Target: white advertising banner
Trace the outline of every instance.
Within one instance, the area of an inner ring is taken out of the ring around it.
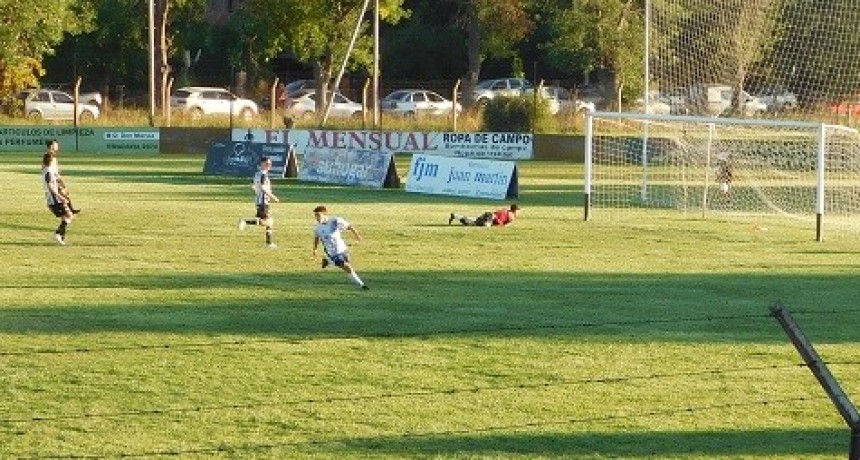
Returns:
[[[500,199],[516,198],[518,194],[518,181],[516,163],[509,161],[499,161],[438,156],[421,154],[414,154],[412,158],[405,189],[410,192],[481,198]]]
[[[310,130],[296,129],[290,130],[234,129],[232,133],[232,141],[239,142],[266,143],[270,144],[287,143],[296,146],[297,153],[303,154],[306,149],[341,150],[377,150],[401,154],[421,154],[465,158],[509,160],[527,160],[533,158],[533,135],[526,133],[503,133],[423,132],[376,131],[366,130]]]

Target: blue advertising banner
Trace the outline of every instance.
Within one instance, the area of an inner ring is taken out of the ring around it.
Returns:
[[[269,157],[272,161],[271,173],[274,178],[278,176],[285,177],[290,176],[289,171],[293,171],[292,176],[295,176],[295,159],[294,150],[286,150],[285,144],[266,144],[243,142],[224,141],[214,143],[208,153],[204,167],[204,174],[235,176],[251,176],[257,171],[260,160],[264,156]]]
[[[518,198],[518,178],[516,162],[473,159],[416,154],[412,158],[405,190],[410,192],[495,199]]]
[[[388,152],[365,150],[319,149],[309,149],[304,151],[298,174],[300,180],[352,186],[362,186],[378,188],[387,187],[399,187],[399,181],[397,177],[392,153]]]

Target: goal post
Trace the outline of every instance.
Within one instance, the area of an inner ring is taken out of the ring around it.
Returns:
[[[747,219],[751,216],[780,216],[814,224],[817,241],[823,239],[824,214],[833,215],[832,222],[851,222],[860,212],[860,137],[853,129],[814,122],[756,119],[604,112],[590,112],[586,118],[584,197],[584,219],[589,220],[598,215],[630,212],[635,209],[667,209],[698,217],[716,216]]]

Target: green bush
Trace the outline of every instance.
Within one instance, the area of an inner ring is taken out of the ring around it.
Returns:
[[[532,97],[527,96],[523,97],[499,97],[489,101],[484,110],[483,117],[482,130],[486,131],[507,132],[548,132],[553,130],[553,118],[550,113],[548,101],[541,99],[536,100]]]

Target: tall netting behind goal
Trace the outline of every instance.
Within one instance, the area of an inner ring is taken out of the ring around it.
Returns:
[[[860,118],[860,49],[860,0],[649,0],[646,15],[648,24],[646,80],[652,93],[651,98],[671,107],[671,114],[815,120],[825,120],[829,123],[854,125]]]
[[[854,130],[820,123],[624,113],[597,113],[586,117],[586,217],[631,212],[635,209],[659,208],[675,210],[696,217],[716,216],[749,220],[751,216],[780,216],[807,223],[820,240],[823,221],[835,227],[860,228],[860,137]]]

